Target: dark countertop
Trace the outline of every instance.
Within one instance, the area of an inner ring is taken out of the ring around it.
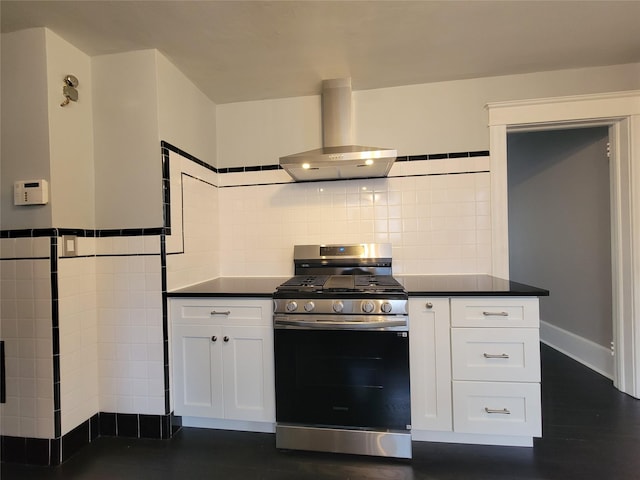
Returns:
[[[549,291],[536,287],[488,275],[417,275],[393,276],[402,284],[411,296],[531,296],[549,296]]]
[[[220,277],[197,284],[166,293],[170,297],[262,297],[271,298],[277,287],[291,277]]]
[[[549,292],[543,289],[487,275],[393,275],[405,287],[410,296],[548,296]],[[278,285],[286,281],[290,277],[221,277],[169,292],[167,297],[261,297],[270,298]]]

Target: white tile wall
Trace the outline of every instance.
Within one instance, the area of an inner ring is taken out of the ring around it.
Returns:
[[[18,238],[14,239],[0,239],[0,316],[0,338],[5,341],[7,402],[0,405],[0,435],[39,438],[53,438],[54,433],[53,414],[53,374],[52,351],[51,283],[49,252],[49,238]],[[47,257],[40,260],[32,257]]]
[[[98,342],[99,411],[106,412],[164,415],[164,390],[161,270],[160,256],[154,253],[159,246],[159,240],[145,239],[141,237],[108,237],[97,239],[97,250],[103,252],[115,247],[121,256],[100,256],[96,258]],[[111,246],[100,245],[103,241]]]
[[[160,243],[159,237],[134,237],[77,238],[78,257],[63,258],[60,240],[58,256],[58,297],[60,337],[61,418],[63,435],[99,411],[122,413],[164,414],[164,393]],[[50,238],[0,239],[1,258],[0,263],[0,336],[5,342],[7,362],[7,403],[0,405],[0,434],[21,437],[54,438],[54,428],[51,295],[51,278],[49,254]],[[26,256],[46,256],[46,259],[13,259]]]
[[[284,171],[221,175],[226,185],[249,183],[240,181],[240,175],[252,175],[256,185],[221,188],[219,192],[220,240],[220,274],[224,276],[248,276],[291,275],[293,268],[291,258],[294,244],[381,242],[389,242],[393,244],[394,274],[438,274],[489,273],[491,268],[491,237],[489,163],[488,156],[458,159],[403,162],[395,163],[390,178],[331,182],[260,184],[259,173],[270,178]],[[226,179],[228,175],[236,175],[236,179]]]
[[[169,255],[167,262],[169,290],[218,276],[250,276],[291,275],[292,269],[291,257],[294,244],[314,243],[389,242],[394,246],[394,273],[410,274],[488,273],[491,267],[489,157],[403,162],[394,163],[389,178],[335,182],[294,183],[283,170],[223,174],[217,180],[208,170],[172,152],[171,157],[171,200],[172,236],[167,240],[168,252],[186,252],[180,255]],[[195,177],[226,188],[216,189],[181,173]],[[217,258],[217,251],[225,253]]]
[[[99,411],[98,370],[98,328],[96,282],[96,258],[92,256],[73,258],[58,258],[58,277],[60,348],[61,431],[64,435]],[[92,238],[77,238],[77,250],[79,254],[94,255],[96,239]],[[59,255],[62,255],[62,241],[59,241]]]
[[[219,251],[218,230],[225,227],[218,223],[218,201],[217,174],[170,151],[171,199],[171,235],[167,237],[167,286],[169,290],[197,283],[218,276],[219,272]]]

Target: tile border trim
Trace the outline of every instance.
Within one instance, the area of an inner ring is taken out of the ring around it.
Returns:
[[[218,168],[212,165],[163,140],[160,145],[163,151],[163,160],[165,157],[165,151],[171,151],[205,168],[219,174],[262,171],[282,170],[283,168],[278,164],[261,165],[234,167],[228,167]],[[404,162],[428,160],[467,158],[489,156],[490,154],[489,150],[476,150],[478,151],[437,153],[398,156],[395,162]],[[163,161],[163,180],[169,177],[168,168],[168,163],[166,167]]]
[[[61,438],[62,423],[61,408],[61,368],[60,359],[59,300],[58,265],[58,237],[52,236],[50,239],[50,272],[51,306],[52,352],[53,382],[53,402],[54,438]]]
[[[99,412],[60,438],[51,439],[31,438],[7,436],[0,436],[0,458],[2,462],[26,464],[44,466],[55,466],[59,465],[81,450],[85,446],[102,436],[155,439],[162,440],[170,439],[182,426],[182,419],[171,414],[164,415],[126,414]]]
[[[123,236],[152,236],[166,234],[170,234],[170,228],[166,227],[153,227],[151,228],[104,229],[59,228],[21,229],[14,229],[0,230],[0,239],[15,238],[57,237],[68,235],[73,235],[86,238],[101,238]]]
[[[433,154],[425,154],[398,156],[395,161],[398,162],[405,162],[429,160],[455,159],[464,158],[469,158],[487,156],[490,154],[488,150],[480,150],[478,151],[441,153]],[[234,167],[214,168],[205,163],[195,159],[196,162],[220,174],[263,171],[280,170],[284,170],[279,164],[271,165],[265,165],[238,167]],[[176,151],[175,153],[180,153]]]

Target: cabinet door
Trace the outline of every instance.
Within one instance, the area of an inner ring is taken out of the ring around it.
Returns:
[[[208,326],[176,325],[173,329],[173,359],[174,409],[176,415],[222,418],[224,414],[223,403],[223,376],[222,355],[223,337],[222,326]]]
[[[449,300],[445,298],[409,298],[410,345],[410,364],[412,429],[427,430],[452,431],[451,371],[449,321]]]
[[[224,360],[224,394],[225,418],[236,420],[275,422],[275,400],[273,346],[273,327],[257,326],[229,326],[224,328],[223,356]]]

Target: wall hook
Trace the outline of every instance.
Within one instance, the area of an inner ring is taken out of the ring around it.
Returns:
[[[79,83],[78,79],[73,75],[69,74],[64,77],[63,94],[65,98],[63,102],[59,106],[63,107],[67,105],[71,102],[69,101],[74,101],[74,102],[78,100],[78,92],[76,88]]]

